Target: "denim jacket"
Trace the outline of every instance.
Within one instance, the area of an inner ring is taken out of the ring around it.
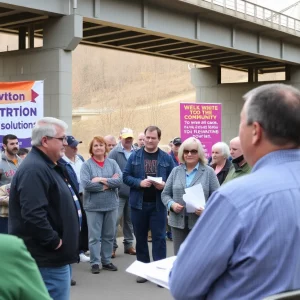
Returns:
[[[140,187],[140,182],[146,178],[144,167],[144,147],[140,149],[131,154],[131,155],[127,162],[126,166],[123,173],[123,182],[130,187],[130,194],[129,196],[130,206],[137,209],[142,209],[144,189]],[[157,177],[162,177],[163,182],[166,182],[169,175],[174,167],[173,159],[168,154],[163,151],[159,149],[158,155],[157,170]],[[156,190],[156,204],[157,210],[164,210],[165,207],[161,200],[161,190]]]

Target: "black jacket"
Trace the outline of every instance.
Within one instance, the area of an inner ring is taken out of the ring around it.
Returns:
[[[220,185],[222,185],[222,183],[223,183],[225,179],[228,174],[230,168],[232,164],[230,160],[228,159],[227,159],[225,164],[221,171],[217,174],[218,182],[219,180]],[[214,168],[212,169],[215,169],[216,165],[212,164],[214,165],[210,165]]]
[[[55,164],[41,151],[37,148],[33,147],[29,154],[20,166],[13,178],[11,185],[9,207],[9,233],[23,239],[29,251],[39,267],[57,267],[78,262],[79,226],[79,221],[76,206],[69,188],[64,179],[65,178],[71,183],[70,179],[64,167],[59,164]],[[57,250],[55,250],[59,243],[62,238],[62,246]]]

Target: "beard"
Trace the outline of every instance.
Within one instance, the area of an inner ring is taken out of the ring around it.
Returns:
[[[18,148],[8,149],[7,147],[6,151],[9,155],[13,156],[17,154],[19,150]]]

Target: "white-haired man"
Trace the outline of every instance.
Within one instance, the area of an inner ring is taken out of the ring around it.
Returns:
[[[67,123],[54,118],[46,117],[38,120],[32,131],[32,149],[17,171],[12,181],[9,205],[9,233],[23,239],[29,252],[36,261],[44,281],[51,297],[55,300],[69,299],[70,293],[70,264],[78,262],[79,235],[82,216],[79,196],[65,168],[58,161],[63,157],[67,143],[66,131]]]
[[[111,135],[106,135],[104,138],[105,141],[108,147],[109,151],[111,151],[117,144],[115,137]]]

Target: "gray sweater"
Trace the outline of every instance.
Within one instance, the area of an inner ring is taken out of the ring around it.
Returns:
[[[109,211],[118,208],[119,202],[118,193],[118,189],[122,183],[122,173],[119,167],[115,161],[106,157],[103,168],[98,165],[92,158],[91,158],[83,163],[81,170],[80,177],[82,185],[84,190],[83,203],[84,209],[87,211]],[[104,190],[104,185],[101,183],[92,183],[92,178],[99,177],[108,178],[108,185],[110,189]],[[119,174],[119,178],[111,178],[115,173]]]
[[[8,184],[10,184],[14,175],[17,170],[18,166],[21,164],[22,160],[18,155],[17,158],[18,161],[16,166],[12,161],[8,159],[4,152],[3,152],[1,153],[0,154],[0,186]]]
[[[116,147],[112,149],[110,153],[109,154],[109,158],[114,159],[117,163],[121,170],[123,172],[127,163],[127,160],[123,151],[121,143],[118,143]],[[130,188],[130,187],[123,183],[122,184],[119,190],[119,196],[122,198],[129,198]]]

